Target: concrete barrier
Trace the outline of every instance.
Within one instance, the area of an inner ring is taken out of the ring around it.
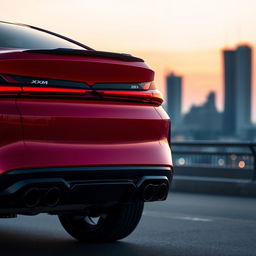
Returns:
[[[187,167],[175,167],[175,174],[174,176],[171,190],[174,191],[184,192],[203,193],[213,194],[230,195],[235,195],[255,197],[256,195],[256,182],[252,180],[253,174],[253,170],[247,169],[234,169],[198,167]]]

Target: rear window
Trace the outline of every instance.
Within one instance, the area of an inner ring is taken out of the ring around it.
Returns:
[[[67,48],[84,50],[86,49],[82,47],[66,40],[51,34],[34,29],[26,26],[22,26],[13,24],[4,23],[0,23],[0,48],[6,48],[29,49],[48,49],[63,48]]]

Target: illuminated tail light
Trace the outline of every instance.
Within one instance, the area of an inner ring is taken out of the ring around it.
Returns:
[[[161,93],[159,91],[155,90],[149,90],[147,91],[100,91],[96,92],[98,93],[105,99],[109,99],[134,101],[146,103],[151,103],[159,105],[163,102],[163,98]]]
[[[14,94],[18,93],[22,91],[21,88],[22,87],[16,86],[6,86],[5,84],[1,85],[0,83],[0,93],[3,94]]]
[[[0,95],[17,94],[21,92],[22,90],[19,84],[13,80],[9,81],[5,76],[0,74]]]
[[[88,90],[80,89],[75,89],[63,88],[59,88],[41,87],[25,87],[27,86],[22,87],[22,89],[23,92],[36,93],[43,93],[64,94],[62,93],[67,94],[84,94],[89,91]]]
[[[97,94],[101,95],[104,99],[118,100],[137,101],[135,102],[151,103],[159,105],[163,102],[163,98],[161,92],[156,89],[156,86],[154,82],[149,82],[145,83],[133,83],[121,84],[117,84],[107,85],[109,84],[93,85],[92,87],[93,89],[97,88]],[[116,88],[115,90],[112,88]]]
[[[12,75],[0,74],[0,95],[13,94],[40,95],[49,97],[51,96],[58,97],[71,95],[73,96],[78,95],[86,98],[100,100],[98,99],[124,101],[129,101],[152,104],[161,105],[163,101],[162,94],[158,91],[154,82],[124,83],[97,83],[90,86],[87,83],[62,80],[28,77]]]

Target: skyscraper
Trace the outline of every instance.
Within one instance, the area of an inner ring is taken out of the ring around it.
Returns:
[[[244,130],[248,130],[251,125],[251,89],[252,63],[252,49],[246,45],[242,45],[237,48],[236,53],[236,110],[236,133],[241,136],[246,131]]]
[[[224,100],[223,130],[226,135],[234,135],[243,136],[245,132],[251,125],[251,87],[252,65],[252,50],[250,46],[244,45],[240,45],[234,50],[223,50],[224,64],[224,89],[225,93]]]
[[[233,50],[225,50],[223,51],[224,63],[224,103],[223,124],[223,130],[224,134],[229,135],[234,135],[236,130],[235,128],[236,126],[235,115],[236,113],[235,108],[235,101],[236,103],[235,94],[236,91],[235,86],[235,59],[236,61],[235,55],[235,51]]]
[[[177,76],[173,73],[171,73],[171,74],[167,76],[167,111],[170,116],[172,123],[172,128],[174,131],[178,129],[181,122],[181,114],[182,94],[182,78],[183,77]]]

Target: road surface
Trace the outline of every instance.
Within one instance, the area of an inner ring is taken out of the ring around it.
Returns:
[[[73,256],[87,255],[122,256],[135,256],[139,255],[152,256],[206,256],[210,255],[239,256],[256,255],[256,199],[250,198],[216,196],[180,193],[172,193],[165,202],[146,203],[143,218],[135,231],[127,238],[119,242],[107,244],[87,244],[79,243],[67,234],[61,226],[56,216],[51,216],[44,214],[32,217],[20,216],[16,219],[0,219],[0,256],[14,255],[39,256],[64,256],[68,255]]]

